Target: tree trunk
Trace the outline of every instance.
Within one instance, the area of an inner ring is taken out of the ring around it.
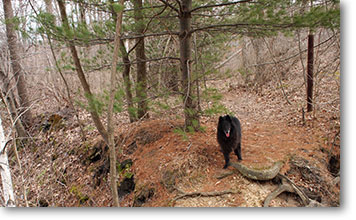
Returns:
[[[3,0],[3,4],[6,27],[6,31],[8,46],[9,47],[11,63],[14,76],[17,83],[16,84],[18,92],[20,104],[20,109],[19,114],[23,114],[22,121],[27,125],[31,125],[32,121],[32,115],[30,107],[30,103],[28,98],[27,87],[24,76],[24,72],[20,64],[20,58],[18,54],[19,52],[17,38],[15,31],[14,22],[11,20],[14,18],[13,11],[11,3],[11,0]]]
[[[47,13],[54,14],[53,5],[52,4],[52,0],[45,0],[46,10]]]
[[[148,109],[147,98],[147,81],[146,62],[144,37],[136,38],[136,43],[137,45],[135,49],[136,56],[137,62],[137,76],[136,95],[138,102],[137,114],[138,118],[143,118],[141,117],[149,118],[147,113]],[[143,23],[142,0],[133,0],[134,10],[135,28],[137,34],[143,34],[145,27]]]
[[[2,125],[2,122],[0,117],[0,172],[1,176],[2,184],[3,201],[5,202],[4,206],[7,207],[15,207],[15,200],[12,181],[11,176],[11,171],[10,171],[8,159],[6,149],[5,150],[6,142],[4,132]]]
[[[251,38],[251,43],[254,49],[256,66],[255,68],[254,85],[255,89],[257,92],[261,92],[263,84],[265,83],[264,73],[264,69],[263,68],[260,64],[262,63],[262,59],[261,44],[262,44],[261,39],[257,38]]]
[[[181,5],[181,10],[179,14],[180,28],[179,40],[180,44],[180,61],[182,76],[183,101],[184,106],[185,122],[185,128],[189,130],[198,130],[200,126],[198,113],[196,104],[196,100],[193,99],[193,81],[191,67],[190,63],[191,55],[191,16],[192,0],[182,0]]]
[[[122,58],[124,65],[123,73],[122,73],[124,81],[124,85],[125,89],[127,104],[127,110],[129,115],[129,119],[131,123],[137,120],[135,110],[133,103],[133,97],[131,89],[131,85],[132,85],[130,78],[130,71],[131,65],[129,57],[129,55],[126,50],[123,39],[120,39],[120,49]],[[114,0],[110,0],[111,5],[110,8],[112,15],[113,20],[116,22],[117,20],[117,15],[112,6],[113,3],[114,5]]]
[[[108,143],[108,137],[107,132],[102,123],[98,114],[95,110],[94,102],[90,99],[93,97],[92,91],[91,93],[90,87],[87,81],[82,68],[76,49],[73,42],[71,41],[67,41],[67,45],[69,48],[71,52],[74,62],[76,69],[77,74],[84,91],[89,104],[89,111],[96,127],[98,130],[100,134],[106,143]],[[68,21],[67,15],[65,10],[65,6],[63,0],[57,0],[61,16],[63,27],[64,25],[65,31],[69,32],[70,31],[70,27]]]
[[[117,179],[116,160],[116,156],[114,136],[113,113],[113,108],[115,99],[115,95],[117,88],[117,63],[118,57],[120,50],[121,32],[122,20],[122,15],[123,11],[121,11],[117,14],[116,27],[116,31],[114,45],[114,49],[111,70],[111,74],[110,93],[108,111],[107,121],[108,140],[108,144],[110,151],[110,180],[111,188],[114,204],[114,206],[118,207],[120,206],[119,201],[117,188]],[[125,0],[120,0],[119,4],[123,5]]]
[[[127,52],[124,43],[124,41],[120,39],[120,49],[124,66],[123,73],[122,73],[124,81],[125,90],[127,103],[128,109],[129,118],[130,122],[138,121],[137,120],[137,119],[134,106],[133,103],[133,96],[131,90],[131,86],[132,84],[130,78],[130,71],[131,65],[128,53]]]
[[[314,54],[314,36],[311,32],[308,36],[308,48],[307,67],[307,112],[309,112],[313,111],[313,72]]]
[[[6,105],[10,113],[10,117],[11,117],[13,122],[18,136],[21,137],[27,137],[27,134],[25,129],[22,123],[18,118],[18,113],[16,108],[14,95],[12,90],[10,89],[9,88],[9,80],[7,76],[0,70],[0,79],[3,83],[2,88],[0,88],[2,93],[0,96],[2,98]]]

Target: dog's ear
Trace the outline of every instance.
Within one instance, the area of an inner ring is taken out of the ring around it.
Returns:
[[[220,122],[224,119],[223,118],[221,115],[219,118],[219,122]]]
[[[226,119],[230,122],[231,122],[231,118],[230,115],[226,115]]]

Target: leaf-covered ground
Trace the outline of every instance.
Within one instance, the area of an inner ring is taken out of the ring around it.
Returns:
[[[116,134],[118,161],[122,162],[127,159],[132,160],[132,165],[123,170],[118,177],[120,183],[125,177],[133,177],[135,185],[134,189],[121,197],[121,206],[139,206],[212,207],[233,206],[248,207],[262,206],[267,195],[278,186],[272,181],[250,181],[238,173],[219,180],[217,176],[228,171],[222,169],[224,161],[216,140],[217,117],[202,117],[201,122],[206,131],[189,134],[185,137],[175,130],[183,125],[183,120],[167,119],[153,115],[149,120],[133,123],[120,123],[121,115],[117,119]],[[227,86],[218,81],[215,86],[220,86],[224,105],[242,121],[242,146],[243,164],[257,169],[267,167],[282,159],[285,163],[281,171],[307,192],[315,199],[328,206],[339,206],[340,185],[329,170],[329,151],[334,143],[332,155],[339,155],[339,142],[334,140],[339,122],[339,116],[326,112],[318,112],[314,115],[306,114],[303,126],[302,115],[294,106],[287,105],[277,88],[268,88],[260,95],[240,87],[231,79]],[[18,206],[24,206],[23,187],[24,183],[30,206],[112,206],[108,179],[107,150],[92,125],[89,116],[81,112],[81,118],[85,125],[86,140],[81,140],[79,127],[73,115],[65,118],[57,128],[51,131],[38,133],[30,146],[19,150],[23,173],[19,173],[18,165],[12,155],[11,165]],[[271,206],[301,206],[300,200],[293,194],[283,194],[271,202]],[[181,192],[220,192],[228,190],[234,192],[218,196],[210,196],[186,197],[174,200]],[[236,155],[230,155],[233,161],[237,160]],[[20,179],[23,175],[25,183]],[[325,83],[333,84],[332,80]],[[44,112],[44,117],[50,113]],[[234,170],[230,166],[227,170]]]
[[[338,133],[340,129],[340,81],[339,74],[319,73],[315,87],[315,112],[302,114],[302,109],[305,105],[305,89],[301,66],[295,65],[284,79],[269,82],[258,92],[244,85],[244,81],[236,70],[237,57],[224,65],[233,70],[230,78],[225,75],[207,83],[209,87],[217,88],[222,95],[222,104],[242,122],[242,148],[243,164],[257,169],[267,167],[279,160],[285,161],[281,173],[285,174],[307,193],[309,197],[327,206],[338,206],[340,202],[340,184],[338,174],[340,166],[340,142]],[[171,109],[166,112],[150,112],[151,119],[129,124],[125,112],[115,115],[116,130],[117,154],[121,170],[118,177],[120,184],[120,206],[142,206],[151,207],[164,206],[187,207],[213,207],[232,206],[249,207],[262,206],[265,198],[277,187],[277,183],[270,181],[251,181],[237,173],[222,179],[215,178],[228,170],[223,170],[224,160],[216,139],[216,128],[219,115],[200,118],[205,132],[198,132],[184,136],[178,131],[183,125],[183,119],[176,119],[176,115],[182,115],[180,110]],[[87,112],[80,108],[79,116],[86,137],[82,140],[80,128],[73,112],[64,107],[54,85],[35,84],[28,89],[35,99],[34,112],[37,122],[32,131],[33,137],[28,147],[18,149],[23,172],[21,174],[14,154],[10,152],[10,163],[18,206],[25,206],[23,186],[30,206],[112,206],[111,193],[109,188],[107,151]],[[269,205],[278,207],[301,206],[300,200],[295,194],[283,193]],[[46,132],[41,132],[44,121],[56,114],[64,117],[55,127]],[[231,191],[217,196],[203,196],[176,198],[183,193],[199,192],[208,193]],[[236,156],[231,154],[232,161],[237,161]],[[210,103],[202,103],[203,110]],[[322,62],[330,60],[325,57]]]

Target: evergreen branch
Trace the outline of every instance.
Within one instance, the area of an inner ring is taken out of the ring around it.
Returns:
[[[172,57],[168,56],[167,57],[163,57],[147,59],[138,61],[137,60],[128,62],[117,62],[119,63],[116,65],[135,64],[143,62],[152,62],[164,60],[173,60],[180,61],[180,58],[176,57]],[[90,70],[87,72],[92,72],[101,70],[107,68],[108,68],[112,65],[109,64],[108,64],[97,67],[84,65],[83,65],[86,69],[90,68],[94,68]]]
[[[175,32],[167,31],[166,32],[154,33],[143,34],[135,35],[129,36],[131,35],[123,36],[122,38],[123,40],[128,39],[134,39],[144,37],[152,37],[157,36],[174,35],[179,35],[179,32]],[[112,39],[109,40],[112,41]]]
[[[269,30],[271,29],[267,27],[280,28],[286,28],[290,26],[290,24],[283,25],[267,24],[259,24],[241,23],[237,23],[233,24],[217,24],[201,27],[196,28],[191,30],[190,33],[193,33],[197,31],[201,31],[218,28],[218,29],[236,27],[242,27],[260,29],[265,30]],[[266,28],[263,28],[264,27]]]

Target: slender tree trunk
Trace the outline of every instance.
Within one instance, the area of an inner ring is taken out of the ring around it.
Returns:
[[[128,109],[129,118],[130,122],[138,121],[137,120],[136,113],[133,103],[133,97],[131,89],[131,85],[132,85],[130,78],[130,73],[131,65],[128,53],[127,52],[124,43],[124,41],[120,39],[120,49],[124,66],[123,73],[122,73],[124,81],[125,90],[127,103]]]
[[[54,12],[52,2],[52,0],[45,0],[46,9],[46,13],[47,12],[51,14],[55,14],[52,12]]]
[[[102,123],[98,114],[95,110],[95,108],[94,104],[92,100],[93,95],[90,89],[90,87],[87,81],[82,68],[76,49],[74,45],[71,41],[67,41],[67,45],[70,49],[75,66],[78,77],[83,88],[89,104],[89,111],[96,127],[106,143],[108,143],[108,136],[107,132]],[[63,25],[65,29],[65,31],[69,32],[70,28],[65,8],[64,1],[62,0],[57,0],[60,12]]]
[[[121,38],[120,41],[120,49],[122,58],[124,65],[124,67],[122,75],[123,75],[125,91],[127,103],[127,110],[129,115],[129,119],[131,123],[137,120],[135,110],[133,103],[133,97],[131,89],[132,84],[130,78],[130,73],[131,65],[128,52],[127,52],[125,47],[124,42]],[[114,2],[113,0],[110,0],[111,6],[111,11],[113,19],[116,23],[117,19],[117,15],[112,6]]]
[[[114,49],[111,70],[110,96],[109,101],[107,122],[108,140],[109,140],[108,144],[110,151],[110,179],[112,194],[114,202],[114,206],[118,207],[120,206],[119,201],[117,187],[117,178],[116,173],[117,175],[116,164],[116,154],[115,147],[114,134],[113,127],[114,129],[113,120],[113,108],[115,99],[115,95],[117,88],[117,62],[120,49],[121,34],[122,18],[123,10],[118,13],[117,17],[116,26],[116,31],[114,45]],[[125,0],[120,0],[119,4],[123,5]]]
[[[17,37],[15,31],[14,22],[11,20],[14,18],[13,11],[11,3],[11,0],[3,0],[3,4],[6,27],[6,32],[8,45],[10,53],[10,57],[14,76],[15,76],[16,84],[18,92],[20,104],[20,109],[19,114],[23,113],[22,121],[27,125],[31,125],[32,121],[32,115],[30,107],[30,104],[27,91],[27,87],[24,75],[24,72],[20,64],[20,60],[19,53]]]
[[[262,70],[264,70],[262,66],[260,66],[260,63],[262,63],[262,59],[261,48],[262,40],[258,38],[255,39],[251,38],[251,43],[254,49],[255,55],[255,61],[257,66],[255,68],[255,75],[254,82],[255,90],[259,92],[261,92],[262,88],[262,84],[263,85],[265,80],[263,72],[265,72]]]
[[[147,98],[147,74],[146,67],[145,44],[144,37],[139,37],[141,38],[136,39],[137,46],[136,46],[135,50],[137,62],[137,76],[136,95],[138,102],[137,114],[138,118],[144,117],[149,118],[147,113],[148,109]],[[135,27],[137,34],[143,34],[145,27],[143,23],[142,0],[133,0],[134,10]]]
[[[310,32],[308,36],[308,48],[307,67],[307,112],[309,112],[313,111],[313,73],[314,55],[314,35]]]
[[[0,173],[2,184],[2,189],[3,199],[5,207],[16,207],[15,200],[13,186],[11,176],[11,172],[8,160],[7,152],[5,148],[6,144],[6,142],[3,128],[2,123],[1,116],[0,119]]]
[[[19,137],[27,137],[27,134],[25,129],[22,123],[18,118],[18,113],[15,104],[15,99],[12,90],[9,89],[9,80],[7,76],[0,70],[0,80],[3,84],[1,90],[2,94],[0,94],[0,96],[3,100],[5,103],[6,108],[8,108],[11,117],[15,127],[17,133]]]
[[[179,14],[180,28],[179,40],[180,42],[180,60],[182,76],[183,100],[184,107],[185,121],[185,129],[191,129],[198,130],[200,126],[199,120],[199,116],[197,110],[196,100],[193,99],[193,80],[190,61],[191,57],[191,16],[192,0],[181,0],[181,10]]]
[[[50,36],[49,36],[47,32],[46,35],[48,42],[56,68],[60,76],[63,81],[67,94],[68,99],[68,103],[73,110],[74,110],[75,114],[81,133],[82,141],[86,141],[86,137],[82,122],[80,120],[79,116],[79,112],[77,108],[75,107],[73,103],[74,103],[72,98],[71,93],[68,82],[67,81],[63,74],[58,62]],[[53,9],[52,7],[51,0],[46,0],[46,11],[49,13],[53,13]],[[48,3],[51,6],[47,6]]]

